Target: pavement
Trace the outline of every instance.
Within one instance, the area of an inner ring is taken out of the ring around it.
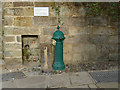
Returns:
[[[2,84],[2,88],[88,88],[89,90],[93,88],[116,88],[117,90],[118,86],[118,82],[117,81],[115,82],[116,81],[112,82],[96,82],[94,78],[92,78],[92,75],[91,77],[90,72],[78,72],[74,73],[66,73],[51,75],[39,75],[31,76],[20,79],[15,79],[8,81],[3,81]]]

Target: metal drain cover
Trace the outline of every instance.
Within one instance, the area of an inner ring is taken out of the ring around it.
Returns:
[[[118,82],[118,71],[107,71],[103,72],[90,72],[90,74],[92,77],[97,83],[102,82]],[[120,71],[119,72],[120,74]]]
[[[2,81],[9,81],[15,79],[20,79],[25,77],[25,74],[24,73],[19,71],[20,72],[14,72],[2,74]]]

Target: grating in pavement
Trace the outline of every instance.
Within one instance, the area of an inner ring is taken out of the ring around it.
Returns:
[[[20,79],[25,77],[25,74],[24,73],[19,71],[20,72],[14,72],[2,74],[2,81],[8,81],[16,79]]]
[[[102,82],[118,82],[118,71],[107,71],[103,72],[90,72],[90,74],[92,77],[97,83]],[[119,72],[120,74],[120,71]]]

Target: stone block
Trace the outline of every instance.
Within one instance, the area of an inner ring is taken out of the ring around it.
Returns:
[[[17,57],[22,57],[22,51],[20,50],[16,51],[12,50],[14,51],[9,51],[5,50],[4,52],[4,56],[5,58],[8,57],[14,58]]]
[[[55,5],[55,2],[35,2],[35,7],[50,7]]]
[[[45,79],[46,81],[46,76],[42,76],[44,75],[40,76],[32,76],[22,79],[17,80],[13,81],[15,82],[17,87],[20,88],[46,88]]]
[[[12,43],[4,43],[4,49],[5,51],[8,50],[12,51],[17,50],[21,50],[22,48],[22,44]],[[14,46],[14,50],[13,48]]]
[[[4,15],[6,16],[10,16],[14,15],[14,9],[12,8],[5,8],[4,11]]]
[[[108,43],[108,40],[109,36],[107,35],[90,35],[89,40],[88,39],[89,43],[96,44],[104,44]]]
[[[14,8],[14,15],[17,16],[23,16],[24,15],[23,8]]]
[[[15,42],[15,36],[5,36],[4,39],[5,42]]]
[[[115,36],[109,36],[108,41],[110,44],[118,44],[118,36],[117,35]]]
[[[109,60],[118,60],[118,53],[110,53],[109,56]]]
[[[70,10],[72,9],[67,6],[61,6],[60,9],[60,16],[72,16],[73,12],[74,11]]]
[[[33,2],[13,2],[13,6],[16,7],[25,7],[30,6],[34,6]]]
[[[49,16],[52,17],[56,17],[57,16],[54,8],[53,10],[52,7],[49,7]]]
[[[46,35],[53,35],[53,33],[57,30],[56,27],[44,27],[43,30],[43,34]]]
[[[4,7],[13,7],[13,2],[4,2]]]
[[[9,57],[11,58],[4,58],[5,60],[5,65],[7,65],[11,66],[11,68],[15,66],[15,65],[22,64],[22,57],[15,58]]]
[[[118,34],[117,27],[100,27],[102,26],[94,27],[96,26],[92,27],[93,33],[93,34],[102,35],[117,35]]]
[[[26,28],[22,27],[4,27],[5,33],[4,31],[5,35],[40,35],[42,30],[42,28],[39,28],[39,29],[36,27],[24,27]]]
[[[5,81],[7,82],[2,82],[2,88],[17,88],[16,84],[12,81]]]
[[[51,75],[49,81],[48,85],[49,85],[50,88],[55,88],[66,87],[70,86],[69,75],[67,74],[59,74],[61,75],[57,74],[59,75]]]
[[[72,44],[67,44],[63,43],[63,59],[65,63],[69,63],[73,61],[72,58],[73,60],[73,49]]]
[[[67,88],[74,88],[79,89],[83,88],[87,90],[89,90],[89,89],[88,85],[82,85],[78,86],[71,86]]]
[[[51,44],[51,42],[52,36],[49,35],[45,35],[40,37],[40,42],[42,43]]]
[[[24,8],[24,16],[33,16],[34,15],[34,11],[33,8]]]
[[[91,78],[87,72],[79,72],[81,73],[76,73],[70,74],[70,78],[72,85],[76,86],[77,85],[91,84],[93,84],[94,83],[92,78]]]
[[[92,44],[75,44],[77,45],[73,45],[73,54],[74,52],[73,56],[73,60],[76,61],[80,61],[81,62],[83,60],[87,61],[88,60],[94,60],[92,59],[96,60],[97,56],[97,54],[96,45]]]
[[[0,53],[0,60],[1,60],[3,56],[1,51]]]
[[[97,46],[97,53],[98,57],[97,60],[109,60],[109,53],[114,52],[116,52],[117,54],[118,50],[118,45],[116,44],[117,45],[111,44],[100,44],[98,45]]]
[[[108,24],[108,20],[106,18],[102,17],[90,17],[92,18],[88,18],[89,25],[98,26],[107,26]]]
[[[21,34],[20,36],[16,36],[17,40],[17,42],[22,42]]]
[[[84,21],[86,20],[82,17],[74,17],[76,18],[69,17],[65,17],[61,19],[63,20],[61,21],[63,21],[65,26],[86,26],[88,24]]]
[[[63,60],[65,64],[71,63],[72,65],[73,61],[73,55],[74,54],[70,53],[69,54],[63,53]]]
[[[34,26],[55,26],[57,24],[57,20],[56,17],[35,17],[33,18],[34,22]]]
[[[32,26],[32,17],[16,17],[14,20],[14,25],[17,26]]]
[[[53,35],[53,34],[57,29],[56,28],[58,27],[44,27],[43,30],[44,35]],[[61,31],[66,35],[68,34],[68,31],[66,27],[61,27]]]
[[[89,36],[85,35],[74,35],[70,36],[66,37],[67,38],[63,41],[66,43],[78,44],[83,43],[89,43]]]
[[[98,44],[97,46],[96,44],[97,50],[98,52],[102,54],[113,52],[118,52],[118,44]]]
[[[87,26],[85,27],[79,27],[73,26],[69,26],[69,35],[88,35],[92,33],[92,27]]]
[[[4,22],[5,27],[6,26],[10,26],[13,25],[13,17],[5,17]]]

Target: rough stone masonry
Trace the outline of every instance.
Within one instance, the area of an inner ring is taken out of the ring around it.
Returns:
[[[117,29],[118,24],[111,22],[107,19],[103,17],[95,17],[85,18],[85,8],[82,6],[76,6],[74,3],[70,2],[59,3],[57,2],[25,2],[20,2],[4,2],[4,31],[4,58],[6,65],[11,65],[22,64],[22,35],[37,35],[38,37],[39,43],[39,47],[41,51],[41,55],[43,50],[43,49],[46,45],[48,48],[48,54],[52,55],[53,53],[51,49],[51,39],[53,34],[57,27],[56,25],[57,23],[57,19],[55,12],[56,11],[52,9],[53,4],[60,5],[61,7],[61,11],[60,15],[64,24],[61,28],[61,29],[64,33],[66,38],[64,41],[63,50],[63,55],[65,64],[70,63],[84,62],[91,61],[95,61],[114,60],[118,60],[118,27]],[[49,7],[49,16],[45,17],[39,16],[34,16],[34,7]],[[0,43],[0,51],[1,49],[1,41]],[[50,57],[50,61],[52,59],[51,55]],[[1,40],[1,34],[0,36],[0,42]]]
[[[0,0],[0,64],[1,66],[2,58],[2,4]]]

